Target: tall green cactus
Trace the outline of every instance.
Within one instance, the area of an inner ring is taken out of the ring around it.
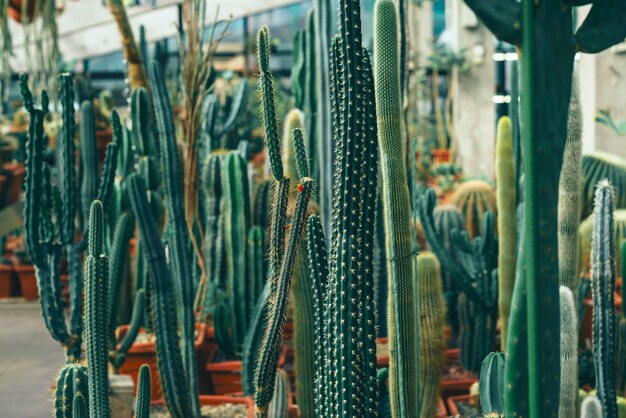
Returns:
[[[496,146],[496,167],[498,222],[498,301],[501,326],[501,348],[506,347],[506,336],[510,311],[511,300],[514,288],[517,251],[516,232],[516,189],[511,122],[508,117],[502,117],[498,123],[498,132]]]
[[[417,416],[417,356],[418,350],[416,336],[413,272],[413,250],[412,246],[410,201],[403,149],[402,132],[402,111],[400,85],[400,67],[398,53],[398,26],[395,3],[391,0],[377,0],[375,8],[374,57],[374,74],[376,97],[376,108],[382,182],[383,210],[387,256],[387,268],[389,296],[388,301],[388,330],[390,350],[390,396],[393,417],[408,417]]]
[[[150,268],[151,290],[151,311],[155,328],[158,369],[165,402],[171,415],[176,418],[190,417],[194,416],[191,407],[189,385],[185,373],[179,340],[176,310],[176,300],[174,286],[174,276],[167,265],[164,248],[161,241],[157,224],[149,208],[147,193],[144,182],[137,174],[131,174],[127,180],[130,200],[138,224],[142,242],[142,250]]]
[[[55,418],[72,418],[75,404],[75,398],[79,395],[83,397],[88,396],[88,387],[87,368],[79,363],[67,363],[60,371],[56,380],[56,384],[54,406],[54,414]]]
[[[559,281],[561,286],[565,285],[573,290],[577,288],[579,277],[578,270],[579,254],[578,250],[579,242],[579,229],[581,206],[581,166],[582,144],[582,113],[577,80],[574,76],[568,116],[568,133],[564,151],[563,162],[560,175],[559,190],[558,223],[559,243],[558,247],[559,255]]]
[[[137,392],[135,414],[135,418],[150,418],[151,396],[151,388],[150,367],[145,364],[140,367],[139,374]]]
[[[605,180],[598,183],[595,197],[594,214],[594,227],[591,270],[592,292],[595,307],[593,317],[593,341],[594,359],[598,397],[602,405],[603,416],[609,418],[617,418],[615,383],[615,341],[614,295],[615,285],[614,244],[612,239],[614,198],[613,190],[609,182]]]
[[[422,252],[417,258],[417,271],[415,284],[417,317],[417,327],[419,339],[419,360],[418,397],[420,405],[420,416],[431,417],[437,414],[437,404],[439,397],[439,388],[444,362],[444,355],[446,347],[446,339],[444,333],[446,322],[446,316],[439,262],[433,253]]]
[[[504,376],[505,358],[504,353],[496,352],[491,352],[484,360],[481,367],[479,378],[479,391],[481,410],[485,417],[497,417],[504,416]]]
[[[580,224],[579,231],[579,262],[578,273],[580,277],[590,267],[593,238],[593,231],[595,216],[592,214]],[[622,240],[626,239],[626,210],[620,209],[613,212],[613,242],[614,248],[619,248]],[[622,254],[616,252],[614,262],[616,271],[619,270],[622,262]]]
[[[198,398],[196,358],[194,344],[195,323],[194,314],[195,284],[190,263],[193,259],[191,249],[191,240],[185,219],[185,211],[182,190],[182,168],[176,139],[172,109],[159,64],[154,61],[149,64],[149,75],[158,129],[161,168],[168,218],[168,244],[170,264],[176,291],[177,309],[180,325],[184,373],[187,380],[187,387],[190,391],[190,396],[193,416],[199,416],[199,402]]]
[[[96,200],[99,178],[98,156],[97,147],[96,128],[95,111],[92,101],[85,101],[81,104],[80,143],[81,177],[81,198],[82,210],[81,214],[84,224],[87,224],[92,200]]]
[[[573,293],[567,286],[563,285],[560,288],[560,322],[561,326],[560,337],[560,351],[561,387],[559,399],[559,418],[575,417],[578,404],[578,322],[576,306]]]
[[[84,316],[86,353],[88,368],[90,418],[107,418],[111,416],[109,396],[108,371],[108,331],[107,327],[108,315],[108,258],[105,253],[104,242],[104,215],[101,202],[96,200],[91,205],[89,221],[89,244],[85,264],[85,312]]]

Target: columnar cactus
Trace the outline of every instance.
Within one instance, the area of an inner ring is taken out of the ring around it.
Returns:
[[[559,243],[558,247],[559,255],[559,281],[561,286],[565,285],[574,290],[577,286],[579,277],[578,270],[579,254],[578,250],[579,242],[579,229],[581,205],[581,166],[582,144],[582,112],[577,81],[574,77],[570,102],[568,121],[568,131],[560,177],[559,189],[558,223]]]
[[[150,367],[145,364],[140,367],[138,381],[135,412],[135,418],[150,418],[151,398],[151,388]]]
[[[289,388],[290,385],[287,373],[283,370],[279,369],[276,374],[276,378],[274,395],[270,403],[268,415],[269,418],[283,418],[288,416],[289,412],[289,399],[291,395]]]
[[[151,284],[151,310],[156,337],[156,345],[159,374],[165,402],[171,415],[176,418],[190,417],[194,416],[191,408],[189,384],[183,366],[183,360],[179,343],[178,327],[176,311],[176,300],[173,275],[166,262],[165,251],[161,242],[158,226],[149,208],[147,193],[143,179],[137,174],[131,174],[127,180],[129,197],[138,224],[142,242],[142,250],[149,265]]]
[[[491,352],[484,360],[481,367],[479,378],[480,405],[484,416],[495,416],[487,414],[494,414],[499,417],[504,412],[504,377],[505,357],[503,353],[497,352]]]
[[[280,152],[280,145],[274,105],[273,77],[269,69],[270,49],[269,30],[264,26],[259,30],[257,38],[260,90],[264,129],[272,173],[276,181],[276,190],[271,218],[270,233],[270,289],[269,320],[266,327],[260,352],[255,381],[255,414],[260,417],[267,417],[268,407],[273,395],[285,313],[300,236],[306,222],[309,198],[312,190],[312,178],[302,177],[298,186],[299,193],[296,200],[294,212],[289,228],[289,237],[285,245],[286,215],[290,179],[284,175]]]
[[[517,253],[516,230],[516,195],[515,172],[511,123],[509,117],[502,117],[498,123],[498,132],[496,146],[496,174],[497,188],[496,192],[498,213],[498,301],[501,326],[501,348],[506,347],[506,334],[515,279],[515,270]]]
[[[88,370],[90,418],[107,418],[111,416],[108,379],[108,331],[107,327],[108,315],[108,258],[105,253],[104,244],[104,215],[101,202],[96,200],[91,205],[89,220],[89,242],[84,271],[85,283],[85,312],[84,316],[85,330],[85,341]]]
[[[390,396],[393,417],[406,417],[417,416],[417,348],[414,299],[413,264],[413,251],[411,229],[411,216],[410,201],[403,149],[402,130],[402,111],[400,85],[400,67],[398,53],[398,26],[395,3],[391,0],[378,0],[375,7],[374,58],[374,74],[376,98],[376,108],[382,182],[383,211],[385,231],[385,243],[387,252],[388,300],[388,330],[390,354]]]
[[[202,133],[205,137],[206,151],[215,151],[221,148],[226,148],[228,144],[223,141],[224,136],[233,129],[238,117],[246,106],[250,92],[250,87],[247,79],[241,79],[237,85],[233,96],[229,98],[230,106],[227,114],[223,115],[219,97],[213,94],[207,95],[204,101],[203,106],[204,121],[203,126]]]
[[[592,214],[580,224],[579,231],[579,264],[578,271],[579,277],[583,275],[585,271],[588,271],[591,261],[593,228],[595,216]],[[621,244],[622,240],[626,239],[626,210],[622,209],[613,211],[613,242],[614,248],[619,248]],[[614,262],[616,271],[619,271],[622,261],[622,255],[616,252]]]
[[[430,417],[437,415],[437,404],[439,396],[439,386],[444,363],[444,355],[446,347],[446,339],[444,333],[446,322],[446,316],[439,262],[433,253],[422,252],[417,258],[417,271],[415,285],[419,343],[419,362],[418,395],[421,408],[419,416]]]
[[[91,101],[85,101],[81,104],[80,139],[81,182],[81,198],[82,210],[81,214],[83,222],[86,225],[88,221],[91,202],[96,199],[98,189],[99,175],[96,129],[96,124],[94,107]]]
[[[158,129],[161,169],[164,188],[168,223],[167,227],[168,235],[168,244],[171,273],[174,278],[174,286],[177,303],[177,312],[180,324],[184,373],[187,379],[187,384],[190,394],[193,416],[199,416],[199,403],[197,393],[197,371],[194,343],[195,321],[194,317],[195,285],[190,263],[193,259],[191,251],[191,240],[185,219],[185,210],[182,189],[182,168],[176,139],[172,109],[159,64],[153,60],[149,67],[149,74]]]
[[[602,405],[602,416],[610,418],[617,418],[615,383],[615,339],[614,294],[615,286],[614,243],[610,236],[613,229],[613,215],[614,199],[613,190],[609,182],[605,180],[598,183],[595,197],[594,216],[594,232],[593,236],[591,273],[592,293],[595,307],[593,317],[593,345],[598,397]]]
[[[578,400],[578,322],[576,306],[573,293],[567,286],[562,285],[560,289],[560,321],[561,325],[560,338],[560,351],[561,387],[559,401],[559,418],[575,417],[576,415]]]
[[[83,395],[78,393],[74,398],[73,402],[72,413],[72,418],[87,418],[89,417],[88,413],[87,404]]]
[[[61,370],[56,380],[56,384],[54,406],[54,414],[55,418],[73,418],[74,401],[77,396],[88,397],[88,387],[87,368],[79,363],[67,363]]]
[[[471,238],[481,234],[481,224],[484,213],[488,211],[495,215],[497,207],[497,199],[491,185],[481,180],[471,180],[461,184],[453,194],[451,198],[451,203],[455,205],[463,213],[465,221],[465,227]]]

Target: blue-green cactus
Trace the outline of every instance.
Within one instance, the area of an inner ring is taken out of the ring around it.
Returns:
[[[63,366],[56,380],[56,384],[54,406],[54,414],[55,418],[72,418],[75,404],[75,399],[78,395],[84,398],[88,397],[88,387],[87,368],[79,363],[70,362]],[[83,398],[84,407],[88,406]],[[89,415],[83,415],[86,417]]]

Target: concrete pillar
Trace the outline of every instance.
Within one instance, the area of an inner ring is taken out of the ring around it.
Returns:
[[[133,414],[134,386],[130,376],[121,374],[117,375],[110,374],[109,377],[110,402],[111,408],[111,418],[132,418]]]
[[[469,63],[469,70],[453,74],[456,97],[454,104],[454,119],[457,142],[457,155],[456,162],[462,166],[466,174],[472,176],[486,176],[493,179],[494,173],[496,115],[493,100],[495,93],[495,66],[492,57],[494,50],[494,39],[488,30],[481,24],[473,13],[462,0],[448,0],[446,7],[446,26],[450,36],[452,48],[456,50],[467,48],[467,56]]]

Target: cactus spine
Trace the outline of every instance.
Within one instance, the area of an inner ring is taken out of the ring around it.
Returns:
[[[578,402],[578,322],[576,306],[573,293],[567,286],[563,285],[560,288],[560,321],[561,325],[560,338],[560,356],[561,378],[561,387],[559,401],[559,418],[575,417]]]
[[[501,323],[501,347],[506,347],[506,335],[512,295],[514,287],[517,250],[516,235],[516,191],[511,122],[508,117],[502,117],[498,123],[498,133],[496,147],[496,167],[498,222],[498,263],[499,311]]]
[[[75,398],[78,396],[84,397],[88,396],[88,384],[87,371],[86,367],[78,363],[67,363],[60,371],[56,381],[56,385],[54,405],[54,414],[55,418],[72,418],[75,405]],[[86,405],[83,398],[83,404]],[[89,415],[83,415],[86,417]]]
[[[111,416],[109,397],[108,372],[107,366],[108,340],[107,324],[108,316],[108,258],[104,252],[104,215],[101,202],[96,200],[91,205],[89,221],[89,243],[84,272],[85,278],[85,335],[88,370],[90,417],[95,418],[107,418]]]
[[[417,416],[417,358],[415,312],[413,290],[413,272],[410,201],[403,151],[402,130],[402,109],[400,93],[400,70],[398,54],[398,26],[395,6],[393,0],[378,0],[375,7],[374,64],[374,74],[376,97],[376,108],[382,179],[383,213],[384,218],[389,296],[388,301],[388,320],[390,355],[390,392],[392,417],[408,417]]]
[[[149,418],[150,414],[151,388],[150,367],[145,364],[140,367],[139,374],[137,392],[135,414],[135,418]]]
[[[419,345],[419,366],[418,393],[421,410],[419,416],[430,417],[437,415],[437,403],[439,396],[439,386],[444,363],[444,354],[446,347],[444,332],[446,321],[446,316],[439,262],[433,253],[422,252],[417,258],[417,272],[415,285],[418,327]]]
[[[558,248],[559,254],[559,281],[561,286],[567,286],[573,290],[577,287],[579,277],[578,273],[579,243],[579,227],[581,207],[581,170],[582,136],[582,112],[580,102],[577,80],[574,76],[570,103],[568,121],[568,131],[560,177],[559,190],[558,222],[559,242]]]
[[[614,198],[613,191],[607,180],[598,183],[595,197],[594,214],[594,228],[592,250],[592,266],[591,270],[592,292],[595,307],[593,317],[593,336],[594,358],[598,396],[602,406],[602,416],[609,418],[617,418],[617,411],[615,385],[615,334],[614,303],[613,298],[615,286],[614,243],[612,238]]]

